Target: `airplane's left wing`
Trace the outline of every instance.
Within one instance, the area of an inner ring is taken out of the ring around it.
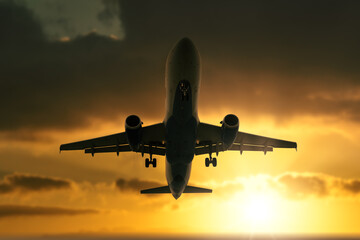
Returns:
[[[123,133],[119,133],[101,137],[86,140],[70,143],[60,145],[60,151],[67,150],[85,150],[85,153],[89,153],[94,154],[94,153],[117,152],[127,152],[132,151],[129,145],[126,132],[121,132]],[[141,153],[150,153],[157,155],[165,155],[165,146],[163,143],[165,139],[165,129],[163,123],[159,123],[142,128],[142,140]]]
[[[195,149],[195,154],[198,155],[205,154],[209,154],[209,152],[216,153],[223,151],[230,150],[243,152],[244,151],[261,151],[266,152],[273,151],[273,148],[297,148],[297,143],[295,142],[288,141],[272,138],[251,134],[243,132],[237,132],[236,137],[233,144],[226,150],[222,139],[222,127],[204,123],[199,123],[197,137],[198,143]]]
[[[243,132],[238,132],[234,143],[241,144],[253,145],[262,146],[270,146],[274,148],[297,148],[297,143],[295,142],[283,140],[256,135]]]

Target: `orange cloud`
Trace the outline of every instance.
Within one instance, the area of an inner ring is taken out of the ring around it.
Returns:
[[[322,197],[328,194],[327,184],[325,180],[318,176],[307,176],[287,174],[284,174],[277,179],[277,182],[284,186],[284,193],[287,197],[292,198],[303,198],[308,196],[313,195],[317,197]]]
[[[319,198],[331,196],[334,197],[345,197],[350,195],[355,197],[360,191],[360,179],[352,179],[342,178],[324,174],[314,173],[296,173],[292,172],[283,174],[270,181],[274,181],[270,184],[278,191],[286,197],[290,199],[304,199],[310,197],[319,197]]]
[[[117,188],[118,189],[122,191],[138,191],[138,192],[143,189],[152,188],[162,186],[160,182],[152,181],[150,181],[135,179],[136,178],[129,180],[122,178],[120,178],[116,180],[115,184]]]

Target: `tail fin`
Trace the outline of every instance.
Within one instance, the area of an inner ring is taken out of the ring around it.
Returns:
[[[171,193],[169,186],[165,186],[161,187],[154,188],[142,190],[139,192],[142,194],[158,194],[167,193]],[[202,188],[191,186],[186,186],[186,187],[183,193],[212,193],[212,190],[210,189]]]

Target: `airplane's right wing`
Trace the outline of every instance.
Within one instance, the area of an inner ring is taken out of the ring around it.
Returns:
[[[63,143],[60,147],[60,151],[67,150],[81,150],[95,148],[111,146],[128,144],[127,137],[125,132],[121,132],[123,133],[119,133],[111,135],[95,138],[76,142],[64,144]]]

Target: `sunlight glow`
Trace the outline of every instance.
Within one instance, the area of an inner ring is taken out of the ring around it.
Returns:
[[[274,216],[274,203],[273,199],[270,195],[266,194],[253,194],[255,195],[251,195],[245,200],[244,207],[244,217],[253,224],[264,223],[266,223],[271,220]]]

